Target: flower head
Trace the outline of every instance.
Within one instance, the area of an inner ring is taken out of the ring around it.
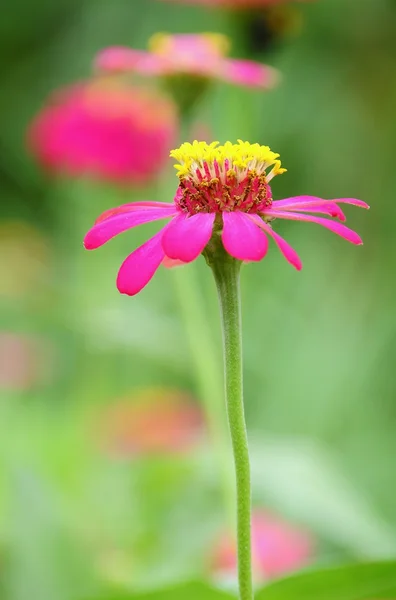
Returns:
[[[181,75],[198,77],[203,80],[216,79],[244,86],[267,88],[273,87],[278,82],[278,75],[275,69],[262,64],[247,60],[239,60],[227,58],[230,42],[226,36],[214,33],[204,33],[202,34],[157,34],[150,40],[150,52],[146,52],[123,47],[110,47],[100,52],[96,58],[95,64],[98,72],[111,73],[120,73],[133,72],[147,76],[177,77]]]
[[[164,164],[177,133],[177,120],[176,107],[170,99],[149,89],[127,85],[119,80],[99,79],[71,86],[57,93],[35,118],[28,132],[28,143],[32,152],[43,166],[52,172],[78,176],[88,175],[92,177],[124,184],[145,182],[156,176],[160,167]]]
[[[308,565],[312,558],[314,545],[312,537],[305,531],[296,527],[268,512],[261,510],[255,510],[252,516],[252,555],[254,576],[257,581],[270,578],[275,578]],[[213,571],[221,577],[235,575],[237,562],[236,545],[231,535],[225,534],[220,540],[215,552],[213,563]]]
[[[133,295],[139,292],[150,280],[160,265],[174,261],[178,264],[191,262],[207,249],[209,242],[220,238],[227,253],[241,261],[260,261],[266,255],[268,248],[268,236],[272,237],[287,261],[300,271],[302,264],[296,252],[271,226],[275,218],[313,222],[319,224],[354,244],[361,244],[362,240],[356,233],[339,222],[305,213],[323,214],[344,221],[345,217],[338,203],[344,203],[369,208],[365,202],[351,198],[327,200],[312,196],[300,196],[274,201],[269,183],[275,176],[284,172],[278,156],[267,147],[240,141],[236,145],[229,142],[220,147],[217,141],[210,144],[196,141],[192,144],[186,143],[170,154],[179,162],[176,166],[179,178],[179,185],[172,203],[152,202],[140,202],[123,205],[105,212],[85,237],[85,246],[88,250],[97,248],[122,232],[141,224],[162,219],[170,219],[169,223],[158,233],[128,256],[119,270],[117,285],[120,292]]]
[[[255,213],[271,205],[271,190],[268,184],[273,177],[284,172],[278,154],[273,153],[268,146],[262,146],[241,141],[237,144],[227,143],[223,146],[219,146],[217,141],[211,144],[196,141],[192,144],[186,142],[179,149],[171,151],[171,156],[179,162],[176,167],[180,181],[178,203],[181,209],[191,215],[205,212],[219,213],[237,210]],[[265,171],[271,167],[270,173]]]

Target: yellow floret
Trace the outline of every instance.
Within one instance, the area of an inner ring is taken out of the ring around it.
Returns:
[[[239,140],[237,144],[226,142],[223,146],[216,141],[209,144],[202,142],[184,143],[177,149],[171,151],[170,156],[176,159],[180,164],[175,165],[179,177],[183,178],[194,174],[197,168],[202,168],[204,162],[211,168],[216,160],[221,170],[228,159],[229,169],[236,168],[240,170],[264,170],[273,165],[273,175],[280,174],[286,171],[281,165],[279,158],[279,154],[272,152],[268,146],[262,146],[257,143],[253,144]]]
[[[205,44],[209,52],[219,56],[225,56],[229,53],[231,44],[229,38],[222,34],[207,32],[199,34],[171,34],[159,32],[150,37],[148,46],[150,51],[158,55],[169,55],[176,54],[180,49],[178,46],[181,38],[190,38],[190,44],[185,46],[192,54],[196,53],[199,49],[200,44]]]

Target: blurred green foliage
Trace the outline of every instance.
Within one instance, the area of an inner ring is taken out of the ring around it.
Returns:
[[[199,582],[194,582],[171,587],[163,590],[133,594],[121,595],[121,596],[116,593],[109,593],[108,597],[103,596],[102,600],[183,600],[187,598],[190,600],[200,600],[204,598],[208,600],[231,600],[235,599],[235,596],[229,594],[212,588]]]
[[[251,51],[243,21],[224,12],[148,0],[58,0],[20,0],[3,4],[0,28],[0,135],[1,271],[27,284],[23,295],[0,290],[0,329],[39,337],[48,345],[52,377],[25,392],[2,391],[0,409],[0,576],[4,600],[81,600],[109,585],[154,587],[180,579],[195,578],[207,573],[209,550],[225,522],[218,473],[211,446],[190,456],[117,460],[103,452],[93,417],[118,399],[139,388],[160,385],[190,390],[200,400],[192,359],[168,271],[162,269],[146,289],[134,299],[119,296],[114,285],[116,270],[128,251],[144,239],[150,226],[131,232],[94,254],[83,253],[82,236],[101,211],[132,198],[167,199],[161,186],[127,192],[86,181],[52,181],[38,170],[24,148],[26,126],[53,89],[90,75],[92,56],[106,45],[125,44],[142,49],[154,32],[222,31],[234,37],[233,55],[245,56]],[[304,270],[295,273],[273,246],[264,262],[243,268],[243,301],[246,409],[252,449],[254,504],[268,506],[311,530],[318,540],[316,564],[324,565],[356,558],[385,558],[396,554],[396,518],[394,460],[396,453],[396,382],[394,371],[396,344],[394,261],[396,254],[396,171],[393,163],[396,152],[396,3],[392,0],[319,0],[298,7],[301,32],[273,38],[264,55],[258,49],[253,57],[276,66],[284,74],[281,86],[267,95],[217,84],[199,108],[199,119],[211,128],[213,140],[244,138],[264,143],[280,153],[288,172],[273,183],[275,199],[304,193],[326,197],[361,197],[373,207],[369,213],[348,208],[348,216],[366,244],[359,249],[311,224],[279,223],[278,229],[302,255]],[[42,234],[45,253],[37,255],[29,247],[22,256],[3,243],[3,232],[14,222],[28,223]],[[210,273],[202,260],[193,266],[200,283],[214,343],[220,343],[217,304]]]
[[[381,563],[370,563],[333,568],[294,576],[284,580],[271,584],[257,594],[257,600],[285,600],[289,598],[303,598],[307,600],[353,600],[357,598],[370,598],[379,594],[383,599],[395,597],[395,589],[394,585],[396,573],[396,563],[390,561]]]

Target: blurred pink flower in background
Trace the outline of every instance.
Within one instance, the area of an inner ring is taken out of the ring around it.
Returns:
[[[0,331],[0,391],[24,391],[30,389],[36,385],[45,382],[48,378],[48,373],[49,369],[52,365],[52,359],[49,349],[42,340],[22,334],[6,331]]]
[[[177,136],[178,122],[176,107],[168,97],[155,90],[129,85],[122,81],[105,78],[98,79],[77,84],[56,92],[35,118],[28,131],[28,144],[31,151],[45,168],[54,173],[63,173],[70,176],[87,176],[123,184],[142,184],[157,176],[159,170],[165,164],[171,147]]]
[[[216,79],[235,84],[245,86],[263,88],[271,88],[276,85],[279,79],[278,72],[272,67],[248,60],[227,59],[230,43],[227,37],[221,34],[212,33],[194,34],[178,34],[172,35],[159,33],[152,37],[149,44],[150,52],[132,49],[125,47],[110,47],[100,52],[96,57],[95,64],[97,71],[105,73],[121,73],[132,72],[147,76],[167,76],[188,75],[208,79]]]
[[[106,451],[117,456],[125,458],[147,454],[182,453],[191,449],[202,437],[204,433],[204,419],[200,408],[188,393],[178,390],[162,388],[153,388],[134,393],[129,397],[117,402],[106,410],[99,423],[99,427]]]
[[[276,578],[309,565],[313,558],[314,540],[309,533],[264,510],[254,510],[252,517],[252,556],[254,577],[257,582],[268,579]],[[228,578],[236,575],[237,562],[236,547],[235,539],[228,533],[221,538],[215,551],[212,567],[215,574],[221,578]]]

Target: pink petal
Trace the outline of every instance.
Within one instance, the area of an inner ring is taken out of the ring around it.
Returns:
[[[370,207],[367,203],[361,200],[352,198],[342,198],[338,199],[333,199],[330,201],[337,203],[344,203],[360,207],[367,209],[371,208]]]
[[[160,59],[149,52],[138,50],[120,46],[116,46],[107,48],[98,53],[95,59],[94,67],[101,72],[108,73],[118,73],[137,72],[144,75],[148,75],[159,74],[160,70]]]
[[[319,203],[300,203],[293,205],[283,205],[281,209],[286,209],[291,210],[294,212],[309,212],[313,213],[326,214],[332,217],[335,217],[343,221],[347,220],[342,210],[335,202],[327,201],[322,201]],[[274,208],[274,217],[278,206],[277,201],[274,201],[271,207],[264,212],[269,215]]]
[[[114,208],[108,210],[104,212],[96,219],[95,224],[97,224],[111,217],[124,213],[134,211],[141,209],[164,208],[169,208],[173,205],[166,203],[162,202],[150,201],[136,201],[138,202],[127,203]]]
[[[137,249],[125,259],[119,271],[117,279],[117,287],[120,293],[126,294],[132,296],[141,291],[149,282],[165,257],[161,242],[164,231],[163,229]]]
[[[134,69],[137,62],[141,59],[143,52],[120,46],[113,46],[115,47],[110,47],[103,50],[98,53],[95,58],[94,65],[98,70],[116,72]]]
[[[176,259],[172,259],[166,256],[165,256],[162,262],[162,266],[169,269],[174,268],[179,266],[183,266],[188,263],[186,263],[180,260]]]
[[[302,264],[300,259],[298,255],[294,249],[278,234],[265,222],[257,215],[249,214],[249,218],[273,238],[278,247],[288,262],[294,266],[298,270],[302,270]]]
[[[250,220],[248,215],[239,211],[234,212],[223,212],[223,226],[222,239],[224,247],[231,256],[243,261],[259,261],[266,255],[268,248],[268,240],[258,228],[255,223]]]
[[[326,200],[318,197],[312,196],[306,196],[302,196],[292,197],[277,201],[274,201],[272,206],[275,208],[285,208],[287,209],[298,205],[302,206],[319,205],[323,203],[344,203],[368,209],[370,205],[360,200],[352,198],[346,198],[334,199]]]
[[[157,209],[129,211],[123,214],[116,215],[98,223],[86,234],[84,241],[85,248],[89,250],[95,249],[101,246],[117,235],[129,229],[145,223],[165,218],[169,218],[176,214],[174,205],[166,208]]]
[[[301,206],[297,208],[290,208],[294,212],[300,212],[304,213],[308,212],[316,214],[325,214],[330,216],[334,218],[338,218],[341,221],[346,221],[346,216],[342,210],[337,204],[333,203],[328,203],[320,206],[314,207],[307,207],[305,208]]]
[[[219,70],[219,76],[225,80],[238,85],[243,85],[251,87],[270,88],[274,87],[279,82],[280,76],[277,70],[271,67],[262,64],[247,60],[241,60],[229,59],[222,62],[222,66]]]
[[[274,211],[270,213],[274,217],[279,218],[312,222],[319,224],[354,244],[359,245],[363,243],[360,237],[357,233],[340,223],[323,218],[289,212]],[[266,210],[262,212],[266,215]]]
[[[173,206],[173,204],[167,202],[155,201],[135,201],[137,202],[128,203],[126,206],[128,205],[132,207],[137,206],[135,207],[150,208],[169,208]]]
[[[169,225],[166,230],[162,239],[163,247],[166,255],[172,259],[177,259],[186,262],[190,262],[196,259],[201,253],[211,238],[214,220],[215,218],[215,213],[199,213],[192,216],[187,216],[184,214],[179,214]]]

